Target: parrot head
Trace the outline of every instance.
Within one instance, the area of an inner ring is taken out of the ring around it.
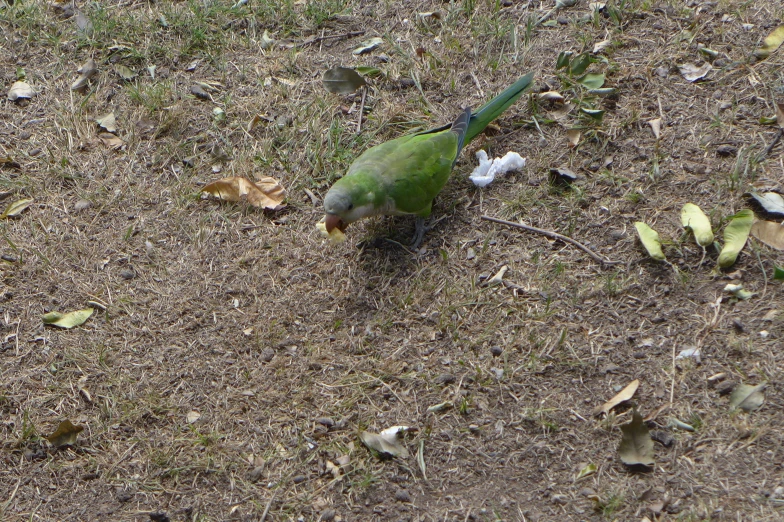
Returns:
[[[337,228],[343,232],[349,224],[360,219],[374,215],[378,213],[372,204],[373,194],[367,193],[363,187],[352,183],[346,178],[342,178],[331,187],[324,199],[324,207],[326,215],[325,222],[326,229],[328,233]]]

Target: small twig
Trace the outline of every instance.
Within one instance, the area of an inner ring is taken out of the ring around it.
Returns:
[[[758,157],[757,161],[760,162],[764,160],[771,152],[774,147],[778,144],[784,134],[784,128],[779,128],[778,132],[771,143],[768,145]]]
[[[334,39],[347,38],[364,35],[366,31],[353,31],[349,32],[335,35],[322,36],[310,39],[305,41],[300,44],[299,43],[300,47],[303,47],[324,41]]]
[[[672,356],[672,378],[670,394],[670,407],[672,408],[674,404],[674,391],[676,378],[676,349],[677,343],[673,341]]]
[[[268,514],[272,504],[276,497],[277,493],[280,488],[280,486],[274,490],[271,497],[266,505],[264,510],[260,518],[260,522],[264,522]]]
[[[558,240],[568,243],[584,251],[595,260],[603,265],[612,265],[623,264],[619,261],[611,261],[603,258],[581,243],[569,237],[550,231],[522,224],[482,215],[481,219],[517,228],[536,233]]]
[[[363,88],[360,109],[359,107],[359,112],[357,126],[357,134],[361,133],[362,118],[364,110],[365,103],[367,91],[367,86],[364,86]]]

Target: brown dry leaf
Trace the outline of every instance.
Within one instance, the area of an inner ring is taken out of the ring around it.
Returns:
[[[80,425],[73,425],[70,420],[66,419],[59,424],[57,429],[50,435],[45,438],[56,448],[60,448],[64,446],[71,446],[75,444],[79,433],[83,431],[84,427]]]
[[[565,100],[562,94],[556,91],[547,91],[538,94],[538,98],[543,101],[546,101],[558,103],[563,103]]]
[[[576,148],[579,143],[581,136],[581,131],[578,129],[567,129],[567,136],[570,148]]]
[[[406,458],[410,454],[402,442],[400,438],[404,432],[411,431],[411,428],[404,426],[393,426],[382,431],[378,434],[365,431],[359,433],[359,438],[365,446],[378,452],[381,456]]]
[[[615,396],[604,404],[593,410],[593,415],[597,416],[603,414],[608,414],[610,410],[611,410],[620,404],[631,399],[638,388],[640,383],[639,379],[635,379]]]
[[[101,142],[106,146],[112,150],[116,151],[121,149],[126,144],[122,139],[108,132],[104,132],[99,134],[98,136]]]
[[[784,103],[775,102],[776,108],[776,116],[777,124],[778,124],[780,128],[784,129]]]
[[[243,177],[236,176],[217,180],[207,185],[201,190],[225,201],[237,202],[245,199],[254,207],[272,210],[279,210],[285,207],[283,203],[287,192],[278,181],[271,177],[264,177],[257,181],[253,182]]]
[[[763,243],[778,250],[784,251],[784,225],[775,222],[767,221],[757,221],[752,225],[750,233],[751,235]]]
[[[648,122],[653,132],[656,139],[657,140],[661,139],[660,138],[661,132],[661,126],[662,122],[661,118],[657,118],[649,121]]]
[[[609,40],[602,40],[604,41],[597,42],[594,46],[592,52],[593,54],[597,54],[608,47],[611,43],[611,41]]]

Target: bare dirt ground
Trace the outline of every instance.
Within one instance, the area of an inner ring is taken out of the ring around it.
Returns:
[[[784,415],[782,411],[782,287],[771,275],[783,255],[751,239],[733,268],[718,272],[713,247],[705,254],[680,227],[682,204],[695,202],[710,216],[719,241],[727,217],[750,205],[743,194],[752,187],[782,189],[782,144],[760,159],[778,129],[759,120],[775,116],[773,101],[784,97],[783,51],[757,61],[751,54],[784,17],[782,2],[626,1],[593,13],[584,1],[551,15],[552,24],[535,24],[553,5],[539,1],[383,2],[344,0],[277,2],[266,0],[69,4],[3,0],[0,4],[0,67],[5,93],[22,74],[37,92],[30,100],[0,101],[0,185],[8,203],[29,196],[35,202],[17,217],[1,220],[0,513],[1,520],[530,520],[781,520],[784,515]],[[319,199],[363,149],[410,131],[450,122],[463,106],[477,107],[527,71],[536,71],[536,87],[467,148],[434,208],[441,220],[416,254],[404,248],[414,231],[411,218],[377,219],[351,226],[346,244],[327,246],[314,226],[322,214]],[[602,419],[591,412],[636,378],[641,383],[633,401],[650,422],[659,439],[651,472],[631,472],[619,461],[620,426],[632,417],[627,406]],[[203,199],[199,189],[210,180],[233,175],[276,177],[288,190],[287,208],[277,212]],[[370,80],[362,131],[355,133],[360,96],[327,94],[320,75],[338,64],[376,66],[382,74]],[[526,167],[479,190],[467,179],[480,146],[496,157],[512,149],[529,159]],[[560,51],[587,52],[607,39],[588,72],[603,73],[613,94],[593,96],[555,63]],[[358,432],[410,425],[407,458],[381,460],[359,442]],[[570,244],[480,220],[483,213],[569,235],[618,265],[603,266]],[[751,413],[729,411],[728,394],[734,383],[765,384],[765,402]],[[660,231],[671,266],[649,260],[636,237],[633,222],[642,220]],[[43,313],[84,309],[97,310],[85,324],[68,331],[42,324]],[[55,450],[45,439],[65,418],[84,427],[75,445]],[[113,110],[122,147],[116,151],[100,140],[95,119]],[[714,68],[698,82],[685,81],[677,66],[709,60]],[[582,177],[570,188],[552,182],[547,172],[566,165]],[[69,89],[89,57],[99,68],[82,93]],[[534,94],[558,90],[576,105],[569,114]],[[741,302],[721,290],[737,281],[757,295]],[[377,50],[356,57],[351,52],[373,35],[385,40]],[[195,82],[214,82],[207,101],[190,94]],[[689,346],[701,348],[701,360],[673,358]],[[606,111],[601,122],[580,113],[578,105]],[[483,285],[504,265],[506,285]],[[581,128],[578,146],[568,147],[567,129]],[[648,120],[663,120],[658,146]],[[695,431],[667,427],[674,417]],[[597,471],[576,480],[589,463]]]

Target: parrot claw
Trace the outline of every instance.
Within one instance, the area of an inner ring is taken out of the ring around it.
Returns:
[[[438,222],[447,217],[442,215],[440,218],[430,221],[426,223],[424,218],[418,217],[416,220],[415,231],[414,236],[409,248],[415,251],[419,249],[423,241],[425,234],[432,230]]]

